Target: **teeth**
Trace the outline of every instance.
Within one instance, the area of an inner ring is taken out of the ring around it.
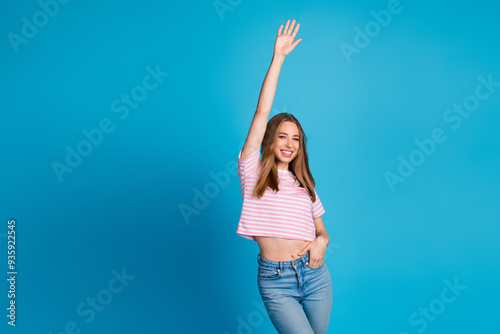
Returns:
[[[282,150],[282,152],[289,154],[293,153],[291,152],[293,151],[286,151]]]

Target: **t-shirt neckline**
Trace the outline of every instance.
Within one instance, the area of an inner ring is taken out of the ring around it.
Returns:
[[[292,172],[288,170],[278,169],[278,172],[285,173],[290,173]]]

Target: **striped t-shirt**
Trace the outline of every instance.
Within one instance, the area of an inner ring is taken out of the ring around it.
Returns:
[[[267,187],[264,194],[260,199],[251,196],[258,181],[261,168],[260,150],[256,151],[244,159],[241,159],[242,149],[238,155],[237,169],[243,201],[240,219],[236,233],[245,238],[252,240],[256,240],[255,236],[267,236],[312,241],[316,240],[316,231],[313,219],[322,215],[325,211],[315,189],[316,201],[313,203],[306,189],[301,187],[299,181],[295,179],[291,171],[278,169],[279,181],[279,190],[276,194],[271,188]]]

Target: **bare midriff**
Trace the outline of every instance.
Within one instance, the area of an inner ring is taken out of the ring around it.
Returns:
[[[291,239],[277,237],[259,236],[255,236],[257,242],[260,248],[260,256],[264,259],[272,261],[290,261],[296,259],[302,256],[296,254],[303,249],[311,241]],[[304,256],[305,254],[301,255]]]

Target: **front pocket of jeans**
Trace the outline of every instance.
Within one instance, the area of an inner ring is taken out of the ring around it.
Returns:
[[[272,269],[263,267],[259,267],[258,272],[258,278],[261,279],[275,279],[280,277],[281,273],[280,269]]]
[[[310,267],[308,261],[306,264],[308,268],[312,270],[316,270],[321,269],[324,265],[325,264],[323,260],[322,263],[319,267],[314,268]]]

